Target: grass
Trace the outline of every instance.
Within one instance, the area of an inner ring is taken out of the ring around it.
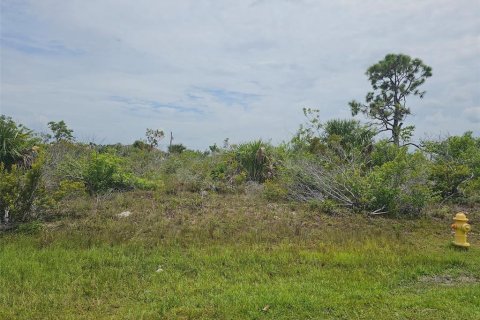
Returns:
[[[450,219],[441,217],[415,220],[398,220],[344,214],[328,216],[299,205],[271,203],[253,196],[211,195],[203,198],[194,194],[174,196],[165,196],[148,193],[128,193],[94,201],[78,199],[67,202],[61,211],[68,216],[48,223],[40,230],[24,228],[24,232],[0,234],[0,319],[446,319],[480,319],[480,236],[475,226],[469,239],[473,247],[469,251],[461,251],[450,246]],[[116,214],[129,209],[133,214],[126,218],[117,218]],[[469,218],[478,219],[478,214],[472,213]]]

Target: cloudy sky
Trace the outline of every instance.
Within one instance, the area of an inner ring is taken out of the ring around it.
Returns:
[[[367,67],[382,59],[388,53],[403,53],[420,58],[433,68],[433,75],[424,86],[427,93],[424,99],[410,98],[409,104],[414,114],[408,120],[417,126],[416,138],[445,136],[471,130],[480,135],[480,0],[406,0],[402,1],[372,0],[321,1],[317,0],[75,0],[1,0],[1,65],[0,112],[38,131],[47,131],[47,121],[65,120],[80,140],[102,143],[130,143],[144,136],[146,127],[173,131],[176,143],[203,150],[213,143],[221,144],[227,136],[234,143],[262,137],[275,143],[290,139],[304,119],[301,109],[305,107],[320,108],[322,120],[350,117],[348,102],[353,99],[362,100],[370,87],[365,74]]]

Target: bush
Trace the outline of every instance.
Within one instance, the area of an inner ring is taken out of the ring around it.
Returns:
[[[301,125],[297,133],[291,142],[292,146],[296,151],[305,150],[313,154],[322,153],[328,150],[335,152],[342,157],[351,159],[357,156],[357,153],[363,153],[368,152],[371,147],[376,131],[354,119],[332,119],[322,124],[320,117],[320,111],[317,109],[304,108],[303,111],[307,119],[306,123]]]
[[[480,138],[473,138],[472,132],[468,132],[463,135],[450,137],[442,141],[428,141],[424,142],[426,152],[431,158],[433,162],[430,178],[433,183],[433,189],[444,199],[450,199],[458,201],[470,199],[478,203],[480,198]]]
[[[19,225],[17,230],[16,231],[20,233],[27,234],[35,234],[42,230],[43,226],[41,222],[37,221],[33,221],[29,222]]]
[[[142,178],[149,179],[155,179],[159,177],[160,173],[159,169],[165,162],[166,157],[165,153],[157,149],[150,150],[131,147],[125,153],[121,155],[125,160],[125,166],[129,168],[134,175]]]
[[[146,151],[150,151],[150,145],[145,142],[140,140],[136,140],[132,145],[133,147],[137,149]]]
[[[296,200],[305,201],[317,200],[321,203],[336,203],[336,205],[348,207],[357,210],[365,210],[375,213],[386,213],[394,215],[418,215],[433,198],[433,194],[428,182],[429,162],[420,152],[409,154],[406,148],[395,148],[396,157],[377,166],[365,166],[364,161],[346,161],[342,158],[328,155],[319,155],[312,159],[301,157],[292,161],[287,164],[286,176],[283,180],[288,181],[289,191],[289,197]]]
[[[99,153],[93,150],[88,156],[77,159],[67,156],[60,166],[60,175],[65,179],[75,182],[80,182],[84,184],[85,188],[90,195],[94,195],[112,191],[119,191],[130,190],[134,188],[151,189],[155,188],[155,183],[149,181],[145,179],[141,179],[135,176],[126,169],[125,159],[108,153]]]
[[[360,208],[360,198],[361,193],[355,188],[358,184],[358,172],[352,164],[338,163],[333,163],[300,157],[292,160],[286,163],[286,169],[282,178],[287,183],[289,192],[289,198],[298,201],[309,201],[313,199],[317,200],[321,202],[327,199],[335,201],[340,205],[352,208]]]
[[[62,180],[59,184],[58,188],[54,191],[53,196],[53,198],[57,201],[63,200],[64,199],[73,198],[79,196],[85,195],[86,191],[85,186],[83,182],[76,181]]]
[[[38,216],[39,212],[43,209],[53,205],[52,200],[47,195],[42,179],[43,157],[39,157],[32,165],[30,169],[21,168],[13,164],[8,171],[4,164],[0,162],[0,210],[3,214],[3,219],[5,223],[10,221],[20,222],[29,220]]]
[[[122,190],[131,189],[132,185],[132,176],[125,172],[122,167],[123,161],[121,158],[108,154],[100,154],[93,152],[90,156],[90,158],[82,170],[83,181],[87,190],[91,194],[102,193],[111,190]]]
[[[287,199],[288,195],[288,191],[286,187],[279,181],[267,180],[264,184],[263,195],[264,195],[266,199],[274,201],[283,200]]]
[[[245,171],[247,174],[247,180],[255,181],[261,183],[270,178],[273,178],[276,172],[276,168],[277,162],[274,155],[273,148],[270,144],[265,143],[260,140],[241,144],[233,149],[237,163],[239,166],[239,171]]]
[[[366,177],[366,182],[362,197],[366,201],[364,205],[366,209],[379,212],[386,212],[394,214],[409,215],[416,215],[420,214],[425,206],[433,200],[433,193],[429,184],[428,178],[429,172],[429,165],[428,161],[421,152],[416,152],[412,154],[407,153],[406,149],[402,148],[398,154],[394,159],[374,168]]]
[[[214,184],[210,172],[214,169],[216,157],[206,155],[199,152],[189,150],[183,151],[185,152],[171,154],[161,165],[162,179],[165,184],[165,191],[168,193],[175,193],[183,191],[196,192],[203,190],[212,189]]]
[[[186,147],[181,144],[171,144],[173,145],[169,145],[168,150],[169,154],[170,153],[176,154],[175,153],[179,154],[186,150]]]
[[[398,154],[402,152],[403,149],[399,148],[386,140],[381,140],[373,145],[373,149],[368,160],[368,167],[377,167],[381,166],[387,162],[394,161]]]
[[[27,160],[29,155],[28,153],[32,148],[39,141],[32,136],[32,131],[20,124],[16,124],[12,119],[3,115],[0,115],[0,162],[3,163],[5,168],[8,169],[14,164],[23,164],[24,160]]]

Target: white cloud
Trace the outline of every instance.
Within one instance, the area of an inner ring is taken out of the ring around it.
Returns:
[[[473,123],[477,123],[480,124],[480,107],[470,107],[472,108],[467,108],[464,110],[464,114],[469,121]]]
[[[130,142],[143,136],[146,127],[156,127],[174,131],[177,141],[191,147],[204,148],[227,137],[235,142],[260,137],[277,141],[288,139],[302,121],[301,107],[319,107],[324,119],[348,116],[347,101],[362,98],[370,88],[364,73],[366,68],[390,52],[403,52],[422,59],[433,68],[434,75],[424,85],[428,93],[422,102],[411,98],[411,106],[416,116],[411,118],[420,134],[442,130],[454,134],[469,130],[480,133],[477,125],[466,117],[456,117],[459,111],[478,104],[480,81],[478,72],[480,65],[478,2],[472,1],[358,1],[348,0],[331,2],[309,1],[147,1],[86,1],[74,0],[6,1],[2,1],[1,20],[2,27],[0,112],[8,114],[37,129],[46,129],[45,119],[64,119],[79,136],[90,137],[94,135],[107,142]],[[129,104],[112,101],[111,97],[122,97],[130,101],[145,101],[179,108],[155,108],[146,104]],[[452,121],[429,121],[435,112]],[[202,112],[183,112],[187,109],[196,109]]]

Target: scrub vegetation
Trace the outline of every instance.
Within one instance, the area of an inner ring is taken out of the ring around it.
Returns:
[[[0,119],[0,319],[387,319],[480,319],[480,237],[475,223],[480,217],[480,139],[471,132],[417,143],[410,142],[414,127],[403,124],[410,111],[406,103],[409,95],[424,97],[419,88],[431,74],[431,69],[420,60],[403,55],[387,55],[385,59],[367,70],[373,88],[363,104],[353,101],[350,105],[354,114],[361,113],[372,121],[363,123],[355,119],[321,120],[318,110],[304,108],[305,121],[291,140],[276,146],[262,139],[231,145],[227,138],[221,148],[215,144],[206,151],[191,150],[182,144],[171,144],[166,152],[157,148],[165,133],[159,129],[147,129],[145,139],[128,144],[102,145],[79,142],[64,121],[47,123],[53,133],[40,135],[4,115]],[[473,227],[469,237],[472,248],[464,252],[449,245],[451,217],[458,211],[466,212]]]

